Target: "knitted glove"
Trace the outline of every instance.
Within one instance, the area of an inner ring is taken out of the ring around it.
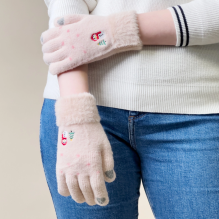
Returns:
[[[89,205],[93,205],[97,204],[103,206],[107,205],[109,201],[108,194],[106,189],[105,182],[111,182],[115,180],[116,176],[114,169],[113,153],[111,149],[111,146],[105,133],[100,123],[100,119],[96,105],[95,97],[89,93],[80,93],[82,94],[73,95],[69,97],[62,97],[58,99],[55,106],[56,118],[56,122],[59,127],[56,170],[58,189],[59,194],[66,196],[71,195],[74,200],[79,203],[87,202]]]
[[[50,74],[58,74],[74,68],[81,65],[103,59],[117,53],[132,50],[140,50],[142,47],[142,42],[140,38],[137,15],[135,11],[130,11],[110,15],[108,16],[84,15],[71,15],[64,17],[55,19],[55,27],[44,32],[41,36],[41,41],[43,45],[42,50],[44,54],[44,59],[45,63],[50,64],[49,68]]]

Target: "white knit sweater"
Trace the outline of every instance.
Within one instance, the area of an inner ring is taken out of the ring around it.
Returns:
[[[45,0],[48,7],[48,12],[50,19],[49,27],[53,28],[53,21],[55,17],[71,14],[90,14],[106,16],[110,14],[122,11],[135,10],[139,13],[141,13],[168,8],[172,15],[175,25],[177,37],[177,42],[175,46],[144,46],[141,51],[133,51],[121,53],[100,61],[89,64],[89,71],[88,69],[90,91],[96,98],[98,105],[138,111],[168,113],[191,114],[200,114],[219,113],[219,0],[109,0]],[[60,96],[57,77],[48,73],[48,78],[44,93],[44,98],[56,99]]]

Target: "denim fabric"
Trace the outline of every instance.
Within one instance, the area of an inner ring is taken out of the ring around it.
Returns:
[[[55,168],[56,162],[56,154],[58,129],[56,122],[54,108],[55,100],[45,99],[42,109],[41,116],[40,137],[42,161],[47,181],[53,201],[58,219],[138,219],[138,208],[139,190],[141,179],[145,189],[147,197],[153,212],[156,219],[219,219],[219,114],[180,114],[139,112],[100,106],[98,108],[102,124],[111,144],[114,156],[115,166],[115,170],[117,177],[113,183],[106,183],[107,188],[109,195],[110,202],[106,207],[94,206],[90,206],[85,203],[81,204],[76,203],[71,197],[64,197],[58,194],[57,189]]]

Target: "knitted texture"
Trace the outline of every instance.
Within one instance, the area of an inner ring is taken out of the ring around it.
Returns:
[[[58,74],[74,68],[78,66],[106,58],[117,53],[133,50],[140,50],[142,47],[142,42],[140,38],[139,30],[138,26],[137,15],[135,11],[130,11],[110,15],[110,16],[73,15],[57,18],[54,22],[57,27],[44,32],[41,37],[43,45],[42,50],[45,56],[43,56],[45,63],[49,64],[49,69],[52,74]]]
[[[105,206],[109,203],[109,199],[105,184],[105,182],[112,182],[115,180],[116,176],[114,169],[113,153],[108,139],[100,123],[99,116],[96,109],[94,97],[88,93],[83,93],[78,95],[73,95],[69,97],[59,99],[56,104],[55,109],[59,127],[58,139],[57,156],[56,170],[58,189],[59,194],[66,196],[70,195],[76,202],[81,203],[86,202],[90,205],[94,205],[97,204],[101,206]],[[65,106],[61,107],[63,103]],[[92,114],[94,118],[92,120]]]

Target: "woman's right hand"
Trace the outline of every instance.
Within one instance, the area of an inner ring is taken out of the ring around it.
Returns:
[[[58,187],[58,192],[65,197],[71,195],[74,200],[79,203],[87,202],[89,205],[93,205],[97,204],[101,206],[105,206],[110,202],[106,188],[105,182],[113,182],[116,177],[114,170],[114,166],[113,153],[108,139],[100,123],[100,119],[94,97],[89,93],[83,93],[61,98],[56,102],[56,112],[57,124],[59,128],[56,171]]]

